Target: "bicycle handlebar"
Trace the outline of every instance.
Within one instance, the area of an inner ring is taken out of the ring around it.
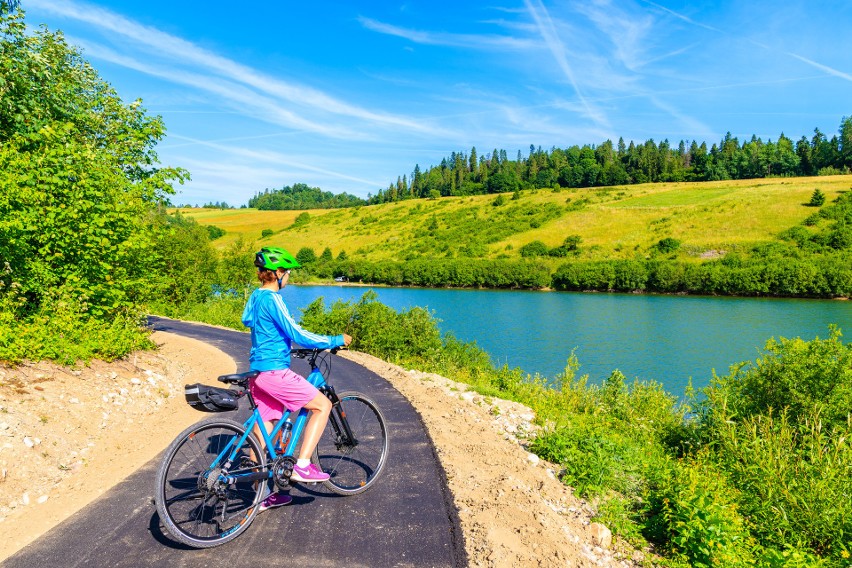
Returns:
[[[328,351],[332,354],[336,354],[340,349],[347,349],[343,346],[328,349],[306,348],[295,348],[291,349],[290,354],[293,356],[300,358],[305,358],[311,356],[317,355],[324,351]]]

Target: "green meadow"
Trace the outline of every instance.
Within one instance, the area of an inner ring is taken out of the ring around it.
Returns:
[[[682,260],[699,259],[735,251],[746,251],[755,246],[776,241],[780,233],[803,223],[816,209],[807,205],[815,188],[825,193],[827,204],[852,187],[852,175],[685,183],[663,183],[594,188],[525,190],[514,194],[418,199],[345,209],[321,209],[305,211],[260,211],[253,209],[179,209],[180,213],[204,225],[213,225],[227,232],[213,244],[222,250],[240,239],[262,245],[281,245],[294,252],[307,246],[319,253],[328,247],[336,257],[343,250],[348,257],[375,261],[426,258],[521,258],[520,248],[533,241],[540,241],[549,247],[560,246],[568,236],[580,236],[576,259],[623,259],[644,258],[661,239],[672,238],[682,242],[676,257]]]

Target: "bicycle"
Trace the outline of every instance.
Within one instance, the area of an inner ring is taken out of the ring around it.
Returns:
[[[288,489],[303,430],[308,418],[308,411],[302,409],[295,413],[287,411],[268,433],[249,389],[249,382],[258,371],[220,376],[218,380],[238,388],[228,390],[204,385],[186,385],[187,402],[202,410],[217,412],[236,409],[240,398],[246,397],[252,413],[242,424],[232,419],[215,417],[201,421],[182,432],[168,447],[156,476],[155,501],[159,516],[170,535],[183,544],[196,548],[209,548],[229,542],[244,532],[255,518],[270,478],[278,489]],[[330,363],[319,349],[293,349],[290,354],[307,360],[311,368],[307,380],[328,397],[332,404],[329,420],[311,460],[331,477],[322,484],[337,495],[354,495],[365,491],[375,483],[384,469],[389,449],[388,434],[383,413],[371,399],[358,392],[344,392],[338,395],[326,379]],[[319,366],[326,367],[325,376]]]

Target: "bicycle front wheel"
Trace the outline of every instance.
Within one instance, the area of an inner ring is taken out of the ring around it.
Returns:
[[[322,470],[330,475],[330,479],[324,482],[325,486],[333,492],[341,495],[352,495],[365,491],[378,479],[386,463],[389,447],[388,433],[383,415],[377,405],[363,394],[353,392],[339,394],[340,404],[334,406],[329,417],[329,421],[313,454],[313,460]]]
[[[223,461],[216,458],[228,447],[237,444],[245,431],[244,426],[234,421],[221,418],[211,418],[198,423],[181,433],[170,445],[158,470],[155,491],[155,500],[159,516],[167,531],[179,542],[195,548],[207,548],[219,545],[234,539],[246,529],[256,515],[266,484],[261,481],[238,481],[228,484],[221,477]],[[261,444],[250,434],[237,450],[236,458],[227,473],[237,475],[257,472],[266,470],[266,458]]]

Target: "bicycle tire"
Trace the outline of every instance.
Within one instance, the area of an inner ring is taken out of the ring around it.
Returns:
[[[248,528],[258,511],[258,506],[264,495],[266,482],[240,482],[227,486],[215,482],[210,474],[212,463],[228,442],[235,436],[240,437],[245,431],[244,425],[232,420],[214,417],[200,422],[186,429],[171,443],[157,472],[155,492],[156,507],[162,523],[170,535],[180,542],[194,548],[209,548],[223,544],[235,538]],[[238,452],[237,459],[252,459],[249,453],[254,451],[252,471],[265,471],[267,461],[263,447],[253,435],[249,435]],[[239,461],[230,471],[238,470],[242,465]]]
[[[328,423],[313,453],[313,462],[330,475],[329,479],[323,482],[324,486],[334,493],[341,495],[354,495],[367,490],[380,476],[385,466],[389,450],[389,439],[384,417],[377,404],[361,393],[353,392],[346,392],[339,395],[340,404],[333,407]],[[341,427],[344,415],[348,423],[357,444],[353,445]]]

